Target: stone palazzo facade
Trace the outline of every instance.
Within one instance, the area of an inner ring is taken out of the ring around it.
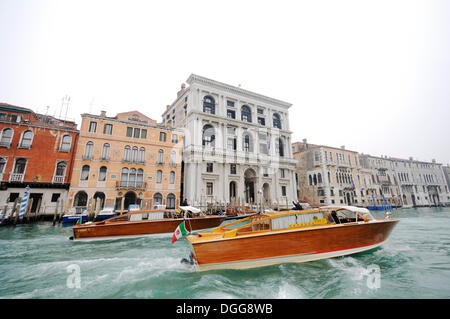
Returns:
[[[291,202],[297,198],[296,193],[295,168],[296,162],[293,158],[291,143],[291,132],[289,128],[289,109],[292,104],[193,74],[187,79],[188,87],[183,84],[174,102],[168,106],[163,114],[163,122],[167,127],[184,128],[183,161],[183,197],[192,205],[202,205],[209,203],[244,205],[259,203],[261,196],[266,207],[274,207],[280,204],[292,206]]]
[[[433,160],[430,162],[418,161],[411,158],[407,159],[394,158],[385,156],[378,157],[347,150],[343,147],[337,148],[321,145],[310,144],[304,141],[293,143],[294,156],[298,161],[297,166],[299,198],[315,206],[335,204],[355,205],[364,207],[390,205],[396,207],[402,206],[407,207],[434,206],[450,205],[450,194],[445,173],[445,167]]]

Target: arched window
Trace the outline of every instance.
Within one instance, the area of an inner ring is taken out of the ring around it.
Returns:
[[[16,160],[14,171],[15,174],[24,174],[26,165],[27,164],[27,160],[23,158],[21,158]]]
[[[313,181],[314,185],[317,185],[317,178],[315,173],[313,176]]]
[[[93,150],[94,144],[92,141],[90,141],[86,143],[85,151],[84,156],[85,159],[92,159]]]
[[[145,148],[143,147],[142,146],[139,150],[138,162],[140,163],[144,163],[145,161]]]
[[[253,142],[251,134],[247,132],[245,132],[243,136],[243,150],[246,152],[253,152]]]
[[[130,162],[131,160],[131,147],[128,145],[127,144],[124,148],[124,155],[123,160],[126,162]]]
[[[103,167],[100,167],[99,171],[98,180],[100,181],[104,181],[106,180],[107,172],[107,167],[105,166],[101,166]]]
[[[281,125],[281,121],[280,117],[278,113],[274,113],[273,116],[273,127],[276,128],[280,129],[282,128]]]
[[[215,131],[213,126],[208,124],[206,124],[203,128],[202,141],[202,145],[205,147],[214,147],[215,145]]]
[[[313,176],[309,175],[309,185],[312,186],[313,185],[312,181],[312,177]]]
[[[167,195],[166,202],[166,208],[169,209],[175,209],[175,200],[176,198],[174,194],[171,193]]]
[[[73,206],[76,207],[86,207],[87,205],[88,197],[87,193],[83,191],[79,191],[75,196],[74,198],[74,202]]]
[[[59,162],[56,167],[55,177],[56,176],[64,177],[65,175],[67,164],[64,162]]]
[[[322,182],[322,178],[321,173],[318,173],[317,180],[318,178],[318,183],[321,184]]]
[[[162,183],[162,171],[160,170],[157,171],[157,176],[156,183]]]
[[[136,163],[138,158],[138,147],[134,146],[132,149],[131,157],[131,161],[134,163]]]
[[[205,96],[203,100],[203,112],[206,113],[211,114],[215,114],[215,102],[213,97],[209,96]]]
[[[88,180],[89,176],[90,166],[88,165],[84,165],[82,168],[81,174],[81,178],[79,179],[84,180]]]
[[[4,158],[0,158],[0,173],[1,175],[4,171],[6,164],[6,160]]]
[[[30,130],[28,130],[23,133],[21,142],[20,147],[23,148],[30,148],[32,144],[33,136],[33,132]]]
[[[128,168],[122,168],[121,174],[120,185],[121,186],[125,187],[128,186],[128,178],[129,172]]]
[[[241,108],[241,120],[244,121],[248,122],[252,122],[252,119],[251,110],[247,105],[243,105]]]
[[[104,145],[103,143],[102,156],[102,160],[107,160],[109,159],[110,151],[110,145],[109,143],[105,143]]]
[[[13,130],[9,128],[7,128],[2,131],[2,134],[0,142],[0,146],[9,147],[11,143],[13,134]]]
[[[163,196],[159,193],[155,193],[153,197],[153,201],[154,205],[160,205],[162,204]]]
[[[136,184],[136,170],[135,168],[131,168],[129,173],[128,182],[128,186],[135,186]]]
[[[177,157],[176,151],[171,151],[170,158],[170,163],[173,167],[176,163]]]
[[[157,162],[158,164],[162,164],[163,162],[164,150],[160,149],[158,152],[158,157]]]
[[[138,169],[137,171],[136,186],[138,187],[142,187],[143,185],[143,169]]]
[[[170,173],[169,183],[172,184],[176,183],[175,182],[175,173],[176,172],[172,171]]]
[[[70,152],[72,138],[71,135],[64,135],[62,138],[62,140],[60,150],[62,152]]]
[[[329,171],[328,174],[328,182],[331,183],[331,176]]]

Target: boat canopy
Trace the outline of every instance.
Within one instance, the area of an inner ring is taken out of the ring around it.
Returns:
[[[318,208],[321,210],[331,211],[335,211],[346,210],[352,212],[359,215],[363,217],[367,217],[366,216],[370,219],[374,219],[369,210],[365,208],[352,206],[342,206],[334,205],[330,205],[328,206],[323,206]]]
[[[190,206],[179,206],[180,209],[184,211],[190,211],[194,213],[201,213],[201,210],[197,208]]]

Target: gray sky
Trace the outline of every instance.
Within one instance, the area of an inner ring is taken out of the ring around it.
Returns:
[[[450,163],[450,89],[450,54],[449,1],[395,1],[299,1],[233,1],[131,1],[0,0],[0,101],[29,108],[44,114],[50,105],[49,114],[59,116],[62,97],[67,94],[72,97],[68,117],[80,122],[79,113],[106,110],[108,115],[136,109],[159,121],[166,105],[173,101],[182,82],[194,73],[292,103],[290,121],[294,142],[307,138],[309,142],[338,147],[344,145],[349,149],[374,155],[384,155],[429,161],[433,158],[442,163]]]

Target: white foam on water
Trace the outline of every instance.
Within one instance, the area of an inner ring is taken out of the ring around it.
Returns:
[[[278,299],[303,299],[308,298],[305,293],[301,290],[301,288],[295,286],[287,282],[283,281],[283,282],[279,287],[277,292],[273,298]]]

